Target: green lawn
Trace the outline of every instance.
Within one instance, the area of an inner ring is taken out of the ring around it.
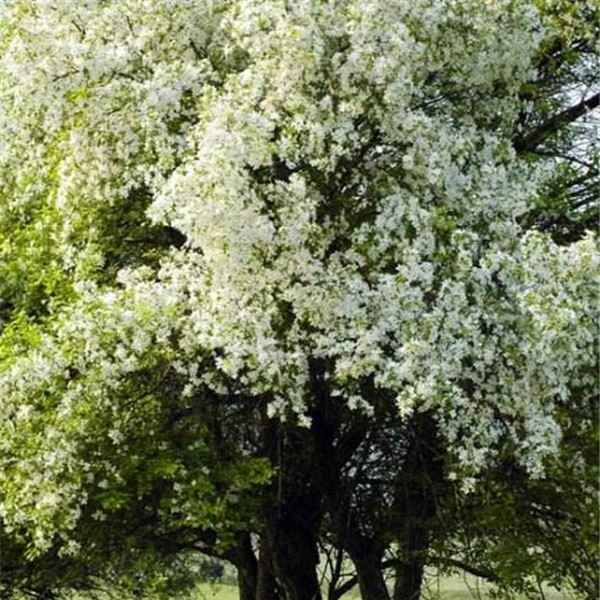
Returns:
[[[216,585],[203,584],[198,587],[197,600],[238,600],[237,588],[235,586],[215,584]]]
[[[487,586],[484,582],[473,577],[456,576],[429,577],[422,594],[422,600],[489,600],[486,590]],[[237,586],[224,584],[200,584],[196,589],[195,594],[184,597],[191,600],[238,600]],[[544,590],[544,597],[539,596],[539,600],[577,600],[576,596],[568,593],[549,590]],[[356,587],[352,592],[344,596],[343,600],[360,600],[360,596]],[[88,600],[89,596],[74,594],[70,600]],[[106,596],[106,600],[113,600],[115,596]]]
[[[486,584],[473,578],[466,578],[459,576],[454,577],[432,578],[428,581],[427,588],[423,595],[423,600],[484,600],[488,597],[485,592]],[[237,587],[226,585],[213,585],[203,584],[198,587],[196,600],[238,600]],[[553,591],[544,591],[545,600],[576,600],[571,594]],[[346,600],[354,600],[359,598],[357,590],[345,596]]]
[[[471,600],[484,599],[488,598],[486,591],[490,586],[483,581],[474,577],[469,577],[457,575],[456,576],[440,577],[430,577],[427,583],[426,590],[423,595],[424,600]],[[571,594],[544,589],[544,600],[575,600],[575,597]]]

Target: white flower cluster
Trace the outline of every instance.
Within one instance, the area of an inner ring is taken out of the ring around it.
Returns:
[[[122,407],[121,390],[132,374],[165,360],[188,382],[183,393],[191,397],[202,385],[222,394],[230,381],[249,396],[270,395],[272,416],[294,414],[306,424],[311,358],[326,358],[331,393],[359,410],[371,410],[371,400],[360,395],[360,382],[371,379],[378,390],[396,395],[402,415],[431,410],[467,477],[476,473],[492,458],[501,440],[512,440],[518,458],[534,477],[543,474],[543,459],[557,448],[560,432],[552,414],[557,404],[569,402],[572,385],[592,385],[598,253],[593,237],[563,249],[540,234],[525,234],[517,224],[544,178],[544,170],[519,162],[505,133],[520,108],[518,90],[530,74],[530,62],[539,40],[539,27],[530,2],[457,0],[300,2],[261,1],[136,0],[69,2],[14,1],[4,14],[0,90],[5,115],[2,121],[2,202],[11,207],[47,203],[63,216],[65,269],[76,261],[69,232],[74,223],[88,223],[96,205],[116,206],[141,185],[152,195],[147,218],[185,234],[186,245],[163,254],[160,268],[123,271],[112,290],[77,281],[79,296],[29,354],[12,360],[0,374],[0,477],[13,483],[0,492],[0,516],[11,527],[34,521],[37,547],[43,548],[55,531],[74,526],[85,497],[85,467],[78,463],[78,441],[100,412],[116,416],[110,435],[115,446],[125,443],[117,417]]]

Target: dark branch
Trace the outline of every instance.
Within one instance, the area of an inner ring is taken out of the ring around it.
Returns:
[[[456,568],[491,582],[495,582],[499,581],[498,575],[492,571],[484,568],[475,567],[462,561],[450,558],[440,557],[430,557],[428,561],[431,564],[435,564],[443,566],[452,567]]]
[[[533,151],[550,136],[557,131],[573,122],[583,115],[599,106],[600,102],[600,92],[572,106],[555,115],[535,129],[522,137],[515,140],[513,144],[516,151],[520,153]]]
[[[203,59],[207,58],[207,53],[205,49],[201,49],[197,46],[193,40],[190,40],[190,45],[196,58],[199,60],[203,60]]]

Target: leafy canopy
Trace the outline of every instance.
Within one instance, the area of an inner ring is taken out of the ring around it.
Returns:
[[[175,526],[215,529],[222,542],[253,518],[252,489],[270,479],[270,468],[230,435],[230,455],[223,455],[202,407],[209,397],[226,409],[240,397],[265,406],[270,417],[308,428],[312,406],[311,369],[320,360],[330,395],[358,413],[372,414],[375,405],[364,386],[394,397],[401,416],[432,414],[451,456],[449,476],[471,490],[479,474],[508,451],[532,479],[544,476],[544,460],[558,452],[561,434],[557,410],[587,396],[594,385],[598,250],[591,233],[569,245],[558,245],[548,234],[522,225],[553,177],[550,160],[526,160],[514,149],[515,125],[529,107],[523,93],[546,33],[533,3],[517,0],[490,2],[417,0],[316,2],[160,0],[49,2],[14,0],[1,10],[0,98],[3,106],[0,205],[0,517],[3,530],[32,560],[52,550],[76,558],[85,526],[146,506]]]

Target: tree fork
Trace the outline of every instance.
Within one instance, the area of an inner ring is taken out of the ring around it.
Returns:
[[[348,531],[346,541],[348,550],[356,569],[358,583],[362,600],[390,600],[390,595],[384,578],[382,562],[384,547],[380,539],[368,539],[360,535],[355,527]]]

